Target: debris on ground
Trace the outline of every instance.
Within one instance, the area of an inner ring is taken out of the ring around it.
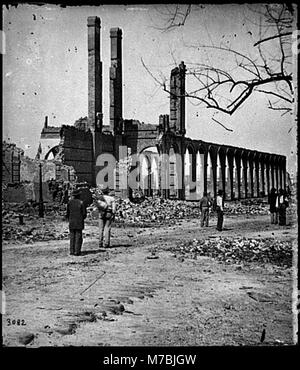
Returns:
[[[117,210],[115,218],[116,222],[142,227],[150,224],[151,225],[165,223],[174,224],[179,219],[200,218],[199,202],[195,201],[190,201],[166,199],[159,197],[145,197],[137,201],[131,201],[128,199],[117,199]],[[257,198],[259,199],[250,199],[239,201],[225,202],[224,211],[225,215],[235,215],[239,214],[258,215],[269,214],[269,206],[266,199]],[[93,219],[99,217],[96,209],[92,206],[88,208],[88,219]],[[211,211],[211,217],[215,216],[213,211]]]
[[[236,215],[240,214],[247,215],[264,215],[269,213],[269,204],[267,203],[267,199],[261,198],[254,198],[252,199],[247,199],[239,201],[229,202],[225,202],[224,209],[224,213],[228,215],[232,215],[230,214]]]
[[[63,217],[66,213],[65,205],[54,204],[45,206],[45,217],[42,218],[38,217],[38,210],[35,210],[37,204],[31,203],[26,203],[22,204],[14,203],[2,203],[2,239],[17,242],[30,244],[38,241],[59,240],[66,239],[69,237],[69,233],[68,229],[63,221]],[[22,216],[22,222],[20,222],[20,216]]]
[[[242,238],[216,237],[218,238],[205,240],[194,239],[190,241],[181,243],[169,249],[172,253],[176,252],[188,257],[193,258],[195,254],[199,256],[209,256],[221,261],[234,263],[247,262],[270,263],[280,266],[291,267],[292,265],[292,251],[293,247],[291,241],[282,241],[274,240],[274,238],[254,239]]]
[[[33,341],[33,340],[35,337],[35,335],[31,333],[23,333],[23,334],[19,336],[19,342],[24,345],[26,345]]]

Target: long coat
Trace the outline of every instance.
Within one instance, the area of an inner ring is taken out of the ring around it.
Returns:
[[[67,214],[66,216],[69,221],[69,229],[72,230],[83,230],[84,228],[84,220],[86,217],[86,209],[82,200],[78,199],[72,199],[68,202],[67,209]]]

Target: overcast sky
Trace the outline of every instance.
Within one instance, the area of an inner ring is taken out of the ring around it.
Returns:
[[[62,8],[54,5],[37,6],[24,4],[4,10],[4,19],[3,26],[6,38],[6,49],[3,58],[3,123],[3,137],[23,148],[28,156],[35,157],[45,116],[49,115],[49,125],[73,124],[77,118],[87,116],[88,99],[87,36],[87,16],[97,16],[101,17],[101,57],[103,64],[103,101],[104,123],[109,124],[109,105],[110,27],[120,27],[123,31],[123,114],[125,119],[137,119],[146,123],[158,124],[159,114],[169,114],[169,99],[167,93],[162,91],[142,65],[141,57],[155,76],[168,78],[172,68],[182,61],[186,63],[200,62],[210,64],[216,63],[212,53],[197,50],[187,45],[206,44],[220,45],[220,40],[226,45],[246,53],[251,53],[257,34],[257,26],[248,20],[255,15],[244,5],[205,5],[192,13],[184,27],[177,28],[170,32],[163,32],[156,28],[163,25],[165,5],[106,5],[97,7],[83,6]],[[217,114],[203,107],[195,106],[193,102],[186,101],[186,116],[187,136],[197,139],[286,155],[289,169],[295,171],[296,132],[294,118],[290,113],[281,117],[282,112],[269,110],[266,96],[257,93],[232,116]],[[229,67],[231,63],[226,55],[218,57],[217,62]],[[227,131],[211,119],[213,114],[220,121],[234,132]]]

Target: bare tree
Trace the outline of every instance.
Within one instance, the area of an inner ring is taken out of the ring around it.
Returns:
[[[217,45],[185,45],[200,51],[206,49],[232,58],[235,64],[230,70],[209,64],[197,63],[187,64],[187,76],[193,81],[188,85],[198,86],[192,90],[184,92],[186,97],[195,100],[209,108],[231,115],[246,102],[249,97],[255,93],[263,94],[267,97],[270,110],[281,110],[283,115],[293,109],[294,95],[292,68],[292,35],[295,24],[295,12],[292,6],[287,4],[261,4],[261,8],[249,9],[255,13],[258,22],[254,24],[258,30],[258,39],[253,45],[253,53],[247,55],[221,43]],[[160,29],[165,32],[185,25],[188,20],[195,5],[178,5],[174,8],[166,7],[166,11],[162,13],[164,20],[164,24]],[[152,76],[163,88],[166,92],[170,93],[164,81],[155,77],[142,60],[143,65]]]

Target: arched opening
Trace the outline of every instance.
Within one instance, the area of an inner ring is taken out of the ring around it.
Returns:
[[[233,199],[238,199],[239,195],[238,188],[238,180],[239,176],[238,171],[237,158],[235,157],[233,161],[233,182],[232,186],[233,190]]]
[[[208,152],[207,161],[207,190],[208,194],[210,192],[213,197],[214,194],[214,184],[213,171],[213,167],[212,160],[210,152]]]
[[[281,167],[280,168],[280,173],[279,171],[280,177],[280,186],[283,190],[285,188],[284,183],[283,171]]]
[[[268,166],[265,162],[264,167],[264,181],[265,179],[264,186],[265,194],[269,194],[270,190],[270,171]]]
[[[258,187],[259,181],[259,165],[256,161],[254,162],[253,163],[253,193],[254,197],[258,197],[259,195]]]
[[[264,182],[265,181],[264,176],[264,171],[263,164],[260,160],[259,165],[259,196],[263,196],[265,195]]]
[[[253,192],[252,181],[253,169],[251,165],[250,164],[250,160],[247,160],[247,197],[250,198],[252,197]]]
[[[240,165],[240,198],[245,198],[245,184],[246,186],[245,177],[245,172],[243,160],[241,158]]]
[[[188,147],[187,148],[184,155],[184,174],[185,194],[185,199],[190,200],[191,200],[192,180],[192,173],[193,157],[192,153],[193,154],[192,150]]]
[[[173,144],[170,148],[169,153],[169,197],[172,198],[178,198],[179,194],[178,189],[179,191],[178,176],[178,160],[176,152],[174,147]]]
[[[139,156],[140,170],[140,187],[143,192],[145,196],[152,196],[157,193],[158,188],[159,184],[158,181],[159,177],[158,172],[158,152],[157,148],[153,146],[154,147],[149,147],[142,150]]]
[[[275,181],[274,170],[274,164],[272,163],[270,163],[269,168],[269,175],[270,180],[269,191],[272,188],[277,188],[275,187],[275,183],[274,179]]]
[[[277,190],[278,192],[279,188],[278,173],[278,167],[277,163],[275,163],[274,168],[274,177],[275,187]]]
[[[231,199],[231,182],[230,169],[229,164],[228,157],[226,154],[225,171],[225,189],[226,199],[229,200]]]
[[[148,157],[145,153],[141,154],[140,164],[141,168],[140,169],[140,187],[145,196],[150,196],[151,192],[151,163]]]
[[[203,195],[204,189],[204,153],[200,153],[198,150],[196,157],[196,188],[197,200],[200,200]]]
[[[54,159],[54,158],[57,154],[59,151],[59,146],[57,146],[59,145],[55,146],[49,150],[47,154],[45,156],[45,160],[50,160]]]
[[[217,160],[216,177],[217,191],[219,190],[223,190],[222,172],[221,162],[220,158],[220,154],[217,155]]]

